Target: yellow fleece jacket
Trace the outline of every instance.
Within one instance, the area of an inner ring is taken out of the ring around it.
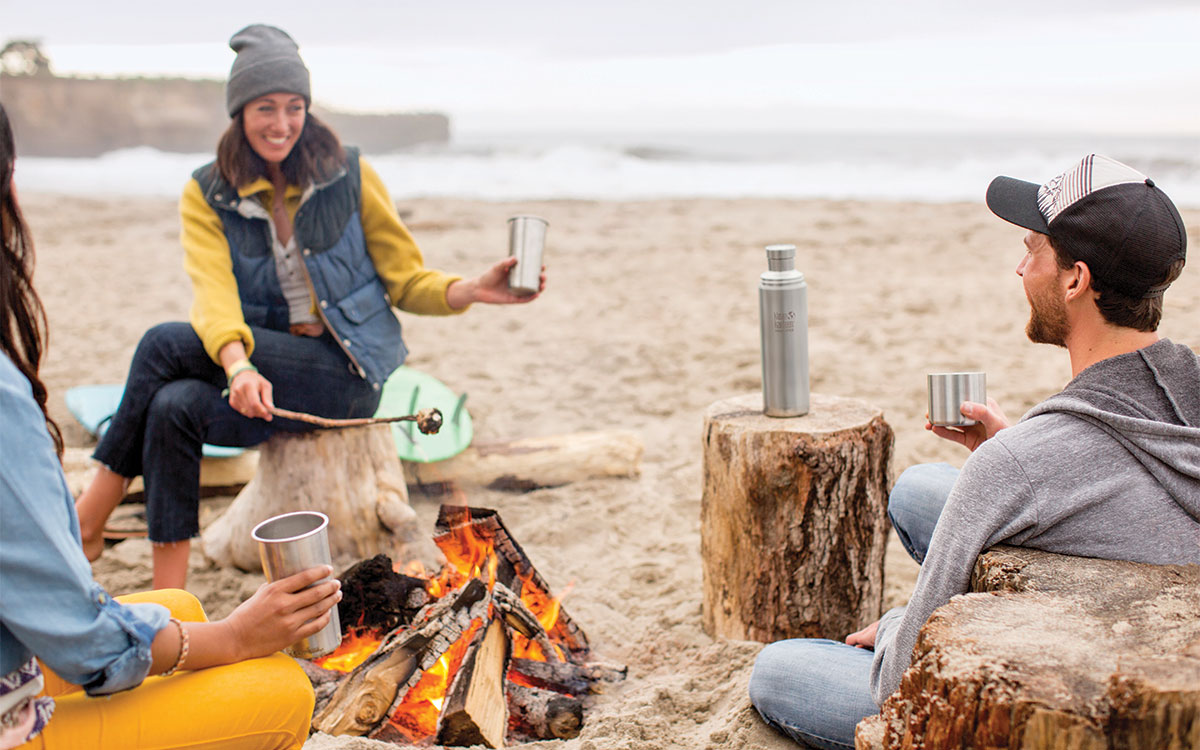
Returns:
[[[253,336],[243,317],[230,251],[219,215],[205,200],[198,182],[192,178],[185,188],[180,203],[185,269],[192,281],[194,296],[190,319],[208,354],[219,364],[218,352],[229,342],[241,339],[249,356],[254,346]],[[399,216],[388,192],[377,172],[360,156],[362,195],[360,216],[367,250],[393,304],[401,310],[418,314],[449,315],[465,311],[451,308],[446,301],[446,289],[460,277],[424,267],[422,254]],[[264,177],[238,190],[242,198],[256,196],[269,212],[273,199],[273,186]],[[303,193],[299,186],[289,184],[285,191],[285,206],[293,221]]]

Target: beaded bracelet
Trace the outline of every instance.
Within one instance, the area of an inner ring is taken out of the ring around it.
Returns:
[[[172,617],[169,622],[174,623],[179,631],[180,639],[180,645],[177,658],[173,666],[160,676],[166,677],[172,675],[181,668],[185,661],[189,651],[189,634],[179,619]]]

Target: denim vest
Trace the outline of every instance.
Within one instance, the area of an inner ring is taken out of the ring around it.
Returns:
[[[357,149],[347,148],[347,160],[342,170],[328,182],[307,187],[294,218],[294,235],[317,300],[318,313],[349,359],[351,369],[380,390],[388,375],[404,361],[407,351],[385,287],[367,252],[361,222],[361,180]],[[285,332],[289,327],[288,305],[280,287],[272,248],[273,236],[267,209],[255,198],[243,198],[220,174],[213,162],[193,172],[206,200],[220,216],[230,251],[246,324]]]

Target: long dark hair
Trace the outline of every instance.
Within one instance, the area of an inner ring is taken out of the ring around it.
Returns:
[[[345,152],[336,134],[310,112],[306,112],[304,127],[297,142],[280,166],[288,183],[305,187],[334,177],[345,162]],[[253,149],[245,137],[242,108],[235,116],[219,141],[217,149],[217,167],[224,178],[235,187],[241,187],[267,175],[266,163]]]
[[[0,348],[29,381],[34,398],[44,414],[47,426],[60,458],[63,451],[63,440],[58,427],[47,412],[47,390],[37,375],[46,344],[46,317],[39,298],[32,285],[34,247],[12,188],[15,151],[12,131],[5,109],[0,104]]]

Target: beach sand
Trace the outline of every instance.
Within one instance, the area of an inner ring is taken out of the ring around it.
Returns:
[[[760,389],[757,276],[766,266],[764,245],[790,241],[808,283],[812,390],[862,399],[880,407],[896,434],[892,476],[917,462],[947,461],[960,466],[968,453],[924,432],[925,373],[945,369],[986,370],[989,390],[1013,419],[1070,380],[1065,352],[1028,343],[1023,332],[1029,311],[1014,269],[1023,254],[1022,231],[993,217],[983,205],[763,200],[566,201],[508,203],[418,199],[401,205],[430,266],[472,276],[506,253],[506,217],[531,212],[548,218],[548,290],[530,306],[485,307],[446,319],[402,315],[411,364],[468,396],[478,440],[501,439],[614,428],[634,430],[646,445],[639,479],[594,480],[522,494],[470,489],[466,498],[472,505],[495,508],[555,591],[573,585],[564,606],[590,637],[596,658],[629,665],[629,680],[594,701],[579,739],[540,746],[601,750],[645,748],[786,748],[795,746],[762,723],[749,704],[746,687],[759,644],[711,639],[701,628],[700,498],[702,413],[713,400]],[[39,251],[35,281],[50,316],[50,350],[42,373],[69,447],[84,449],[93,443],[63,406],[63,392],[76,384],[121,382],[140,334],[156,322],[187,319],[191,288],[182,269],[175,201],[163,199],[86,200],[39,194],[20,196]],[[194,550],[190,585],[214,618],[225,614],[260,584],[260,576],[213,568]],[[147,542],[131,540],[111,549],[95,566],[96,575],[114,594],[145,588],[151,583]],[[1162,335],[1200,346],[1200,272],[1191,271],[1168,292]],[[891,536],[885,607],[905,602],[918,570]],[[367,740],[316,735],[306,749],[392,747]],[[415,493],[411,501],[431,533],[439,499]],[[1200,211],[1183,212],[1192,237],[1200,237]],[[219,501],[205,501],[205,521],[219,511]]]

